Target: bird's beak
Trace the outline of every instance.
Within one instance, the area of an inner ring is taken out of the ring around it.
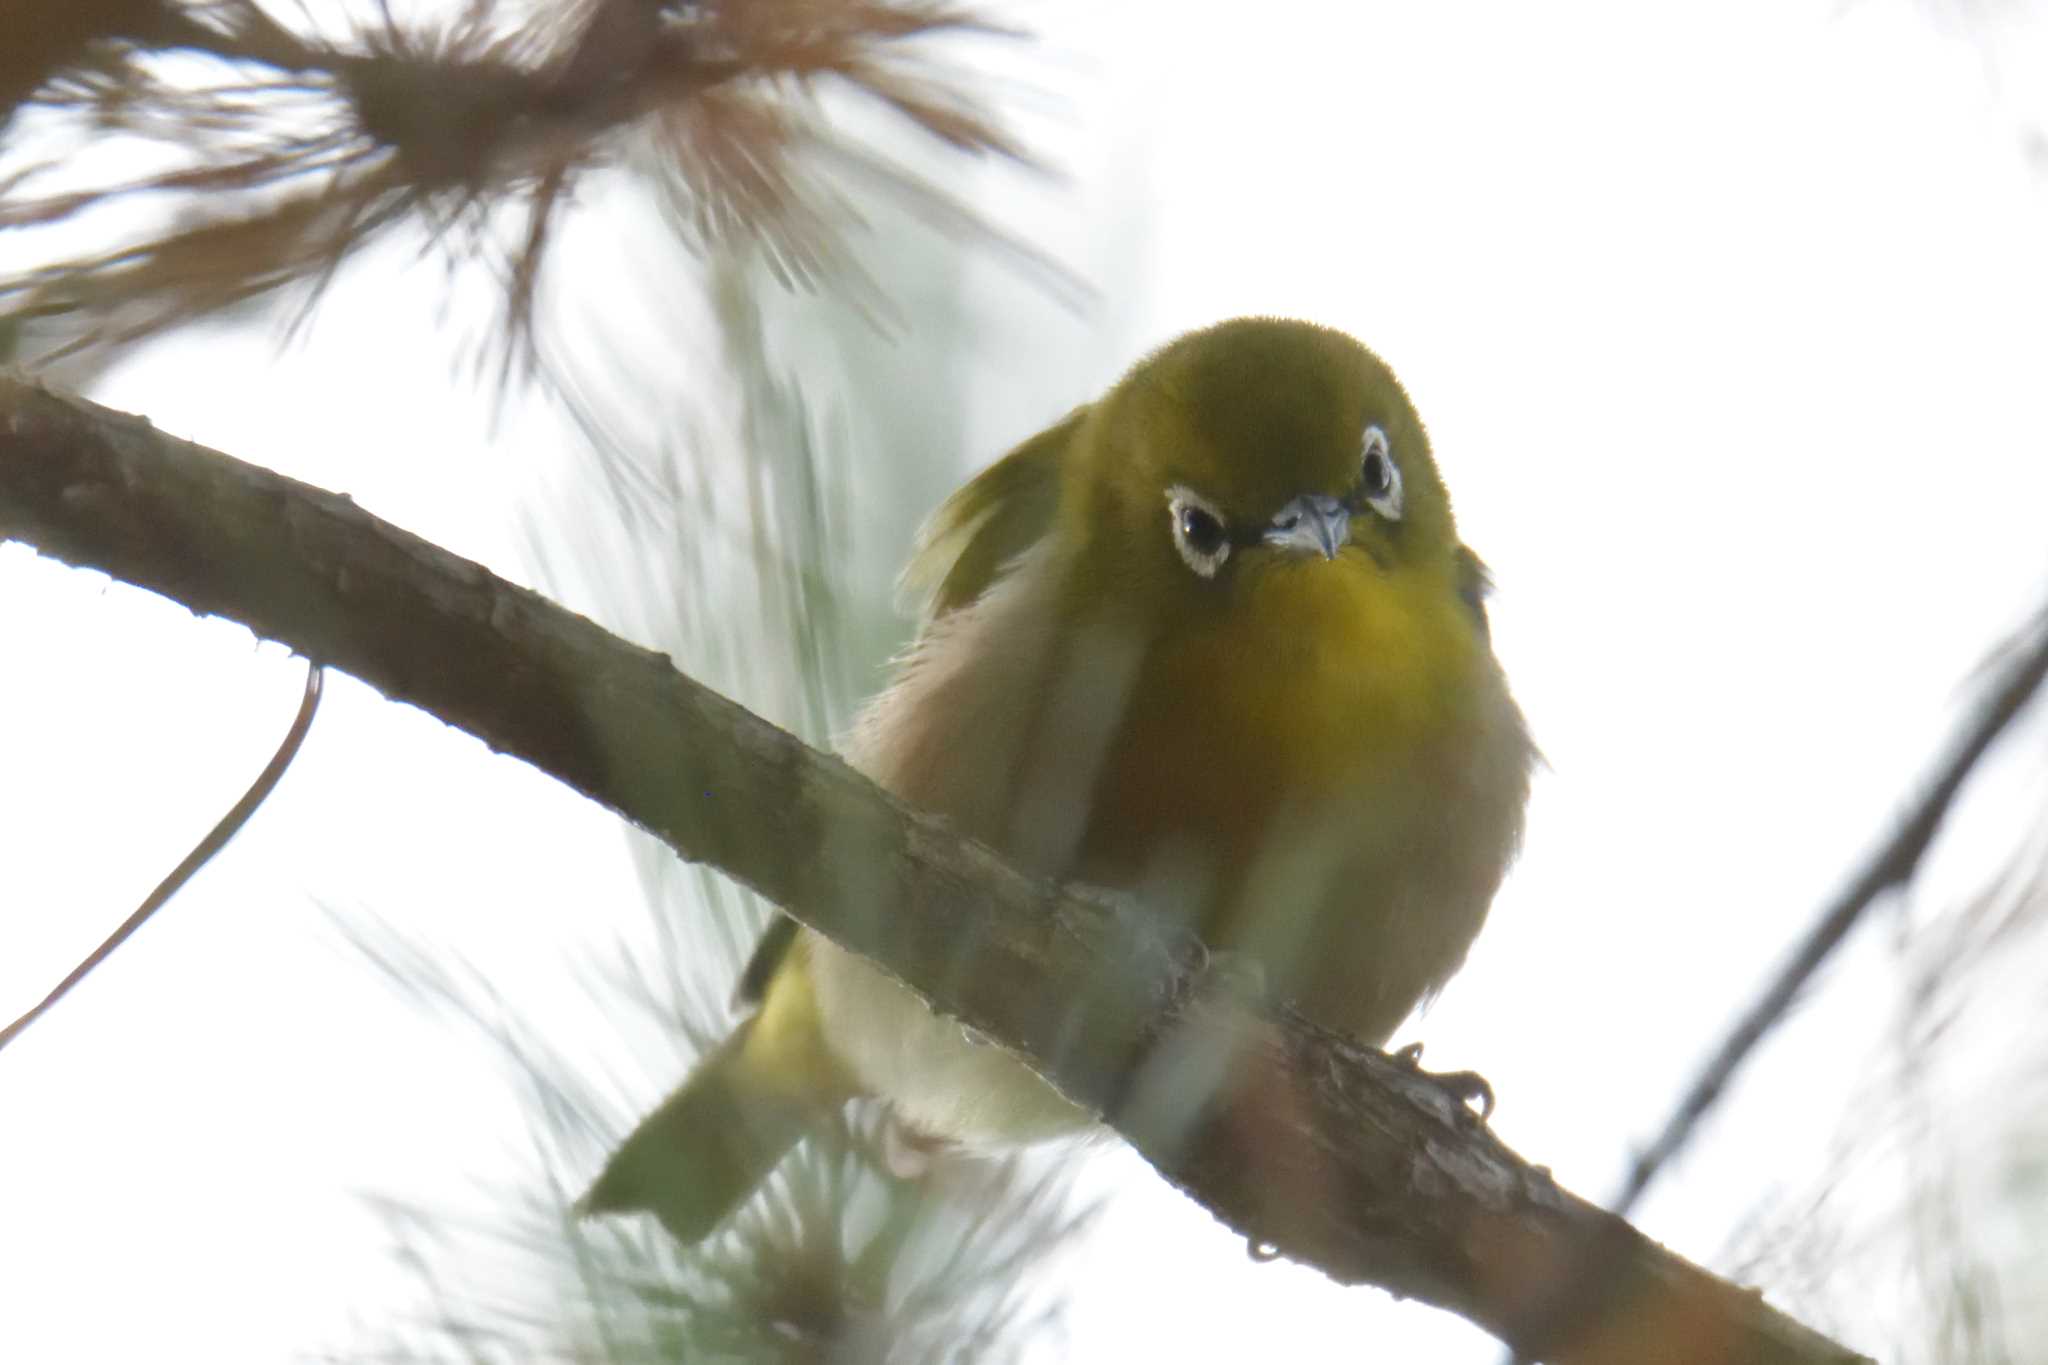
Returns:
[[[1334,559],[1337,553],[1348,541],[1349,512],[1339,499],[1325,495],[1301,495],[1287,504],[1263,532],[1261,539],[1265,545],[1294,554],[1318,553],[1326,560]]]

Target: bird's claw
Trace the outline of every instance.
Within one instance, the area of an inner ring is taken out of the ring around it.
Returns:
[[[1393,1061],[1419,1078],[1428,1082],[1469,1113],[1476,1102],[1478,1119],[1483,1122],[1489,1120],[1495,1108],[1495,1096],[1490,1083],[1476,1071],[1432,1072],[1421,1067],[1422,1043],[1411,1043],[1390,1054]]]
[[[1257,958],[1243,952],[1207,948],[1199,969],[1201,990],[1242,1002],[1258,1002],[1267,999],[1267,978],[1264,966]]]

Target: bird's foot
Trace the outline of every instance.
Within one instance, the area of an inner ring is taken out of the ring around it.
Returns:
[[[1268,999],[1267,971],[1260,959],[1241,951],[1204,947],[1196,966],[1195,991],[1217,999],[1226,999],[1247,1005],[1256,1005]]]
[[[1421,1067],[1422,1043],[1410,1043],[1389,1055],[1395,1063],[1431,1085],[1468,1113],[1472,1112],[1476,1103],[1476,1115],[1482,1123],[1490,1118],[1495,1106],[1495,1097],[1490,1083],[1476,1071],[1432,1072]]]

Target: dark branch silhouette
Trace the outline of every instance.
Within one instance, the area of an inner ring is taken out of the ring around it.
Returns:
[[[1973,712],[1927,779],[1893,835],[1883,843],[1822,913],[1686,1092],[1657,1138],[1637,1157],[1622,1188],[1609,1206],[1625,1217],[1662,1168],[1682,1150],[1747,1058],[1781,1019],[1814,974],[1884,893],[1909,884],[1969,777],[1991,746],[2037,695],[2048,672],[2048,611],[2042,612],[2005,649],[1995,678],[1985,686]]]

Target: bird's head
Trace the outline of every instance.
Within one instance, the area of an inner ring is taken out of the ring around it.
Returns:
[[[1229,321],[1183,337],[1139,364],[1092,410],[1079,434],[1087,456],[1071,462],[1064,512],[1086,546],[1093,580],[1116,595],[1195,612],[1214,611],[1276,586],[1272,576],[1337,572],[1385,576],[1413,570],[1455,578],[1459,551],[1448,500],[1419,418],[1392,372],[1364,346],[1340,332],[1298,321],[1252,318]]]

